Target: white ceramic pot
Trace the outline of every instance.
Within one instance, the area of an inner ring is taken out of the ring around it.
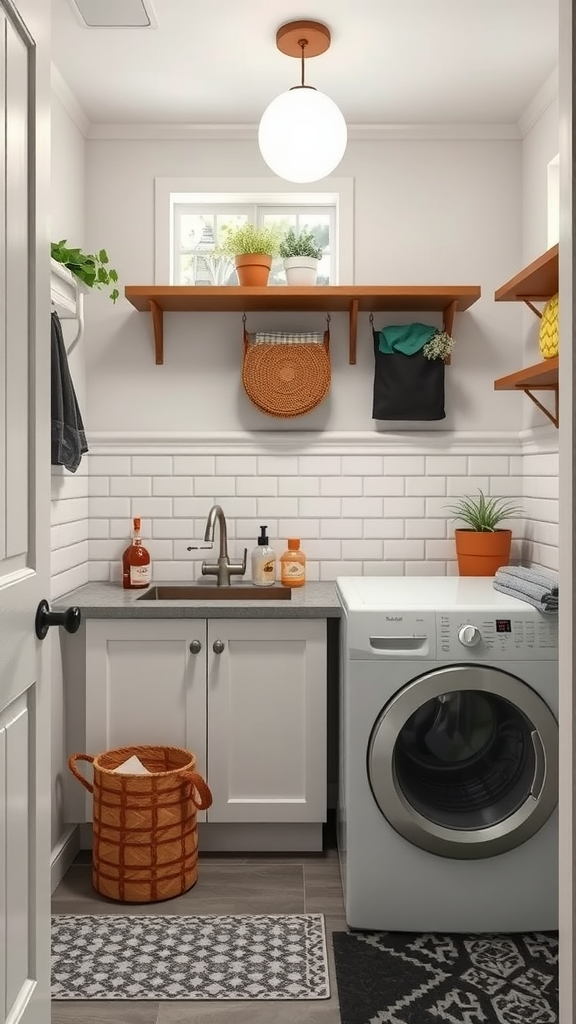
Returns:
[[[316,283],[318,260],[314,258],[303,256],[296,256],[284,259],[284,268],[286,273],[287,285],[292,286],[302,286],[315,285]]]

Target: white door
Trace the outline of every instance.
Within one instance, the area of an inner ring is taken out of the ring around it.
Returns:
[[[49,240],[46,221],[49,154],[49,6],[42,0],[0,0],[0,241],[0,654],[0,1021],[46,1024],[50,1021],[49,962],[50,943],[49,922],[49,749],[50,715],[47,653],[33,631],[38,601],[49,596],[50,430],[49,407]]]
[[[325,821],[327,780],[326,747],[327,724],[326,715],[327,674],[326,661],[326,621],[314,619],[216,619],[208,621],[208,780],[214,801],[207,814],[209,822],[313,823]]]

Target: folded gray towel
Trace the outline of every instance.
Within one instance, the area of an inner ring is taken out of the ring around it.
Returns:
[[[527,581],[543,587],[552,594],[558,594],[558,585],[557,580],[538,569],[534,569],[521,566],[503,566],[497,570],[496,577],[507,583],[509,578]],[[512,581],[510,585],[515,585]]]
[[[501,579],[495,578],[493,582],[494,589],[506,595],[528,603],[543,613],[554,614],[558,612],[558,597],[549,593],[543,593],[537,588],[523,590],[508,585]]]

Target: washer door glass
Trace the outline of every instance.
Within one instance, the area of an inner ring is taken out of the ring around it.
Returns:
[[[453,666],[421,676],[403,688],[383,710],[374,727],[368,751],[368,771],[374,796],[384,815],[397,831],[419,847],[445,856],[467,858],[489,856],[514,848],[536,832],[549,816],[557,803],[557,724],[550,710],[533,689],[512,674],[482,666]]]

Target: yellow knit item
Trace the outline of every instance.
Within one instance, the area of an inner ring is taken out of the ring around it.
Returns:
[[[543,312],[540,325],[539,336],[539,345],[540,351],[544,359],[552,358],[558,355],[559,338],[558,331],[558,292],[548,302]]]

